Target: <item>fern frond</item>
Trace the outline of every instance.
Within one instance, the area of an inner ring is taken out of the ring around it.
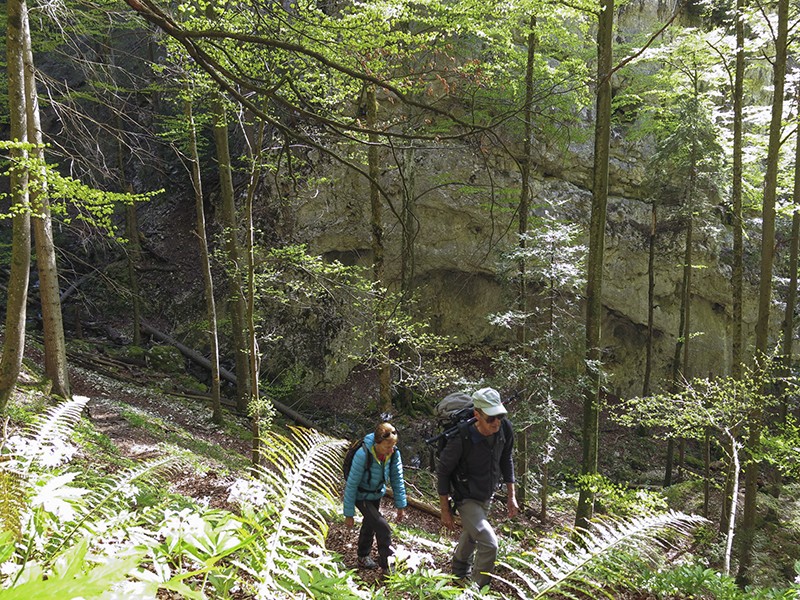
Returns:
[[[21,535],[21,528],[22,516],[26,508],[26,502],[27,496],[24,476],[9,466],[7,461],[0,470],[0,531],[10,533],[15,539],[19,539]]]
[[[588,597],[609,596],[607,585],[614,582],[607,580],[624,572],[624,550],[652,559],[655,551],[670,546],[663,534],[666,529],[687,537],[693,529],[706,521],[703,517],[671,511],[664,514],[623,520],[609,519],[593,522],[590,530],[573,530],[563,537],[550,540],[543,548],[536,552],[513,556],[501,564],[515,574],[518,579],[513,582],[505,578],[497,577],[513,586],[522,600],[532,600],[555,594],[571,595],[577,593]],[[603,581],[597,581],[590,571],[594,567],[601,567],[601,571],[605,576]]]
[[[116,474],[107,480],[95,484],[95,488],[81,499],[75,506],[76,516],[72,523],[61,532],[54,534],[49,543],[52,551],[47,553],[52,556],[59,554],[64,547],[68,546],[77,533],[82,532],[92,533],[96,523],[113,519],[121,510],[129,508],[131,493],[137,488],[144,488],[162,482],[171,470],[182,468],[187,464],[187,457],[175,454],[176,449],[171,449],[168,454],[147,461]]]
[[[306,574],[311,566],[319,570],[327,560],[322,554],[327,530],[326,512],[335,502],[341,475],[340,464],[348,442],[326,436],[315,430],[293,427],[289,437],[272,432],[261,440],[261,455],[263,466],[258,467],[257,474],[267,494],[263,509],[257,515],[258,521],[252,524],[260,536],[250,547],[255,563],[250,565],[250,570],[257,572],[264,588],[287,591],[294,589],[307,590],[308,581]]]
[[[84,396],[74,396],[73,398],[60,403],[56,406],[52,407],[43,414],[36,417],[32,420],[28,429],[33,435],[25,454],[30,464],[38,463],[42,465],[46,463],[45,458],[50,455],[52,449],[63,445],[73,432],[80,419],[89,398]]]
[[[35,466],[45,470],[63,461],[68,445],[66,441],[72,433],[89,399],[83,396],[76,396],[48,409],[44,414],[34,417],[25,429],[22,436],[11,436],[4,427],[1,445],[0,467],[0,531],[6,531],[20,539],[23,516],[27,509],[27,504],[32,487],[31,470]]]

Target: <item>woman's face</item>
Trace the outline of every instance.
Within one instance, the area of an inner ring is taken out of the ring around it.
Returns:
[[[396,444],[396,440],[392,437],[381,441],[375,444],[377,452],[383,455],[387,455],[392,452]]]

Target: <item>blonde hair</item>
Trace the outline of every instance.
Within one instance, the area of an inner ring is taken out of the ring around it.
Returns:
[[[374,432],[374,439],[375,443],[381,443],[390,439],[395,443],[397,443],[398,435],[395,427],[390,422],[385,422],[378,424]]]

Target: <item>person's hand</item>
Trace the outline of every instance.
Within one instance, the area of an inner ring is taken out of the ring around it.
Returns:
[[[452,512],[450,511],[449,507],[442,510],[441,513],[441,522],[444,527],[451,531],[455,531],[455,524]]]
[[[519,507],[516,498],[512,496],[508,498],[507,510],[508,512],[508,517],[511,518],[515,517],[519,512]]]
[[[404,508],[398,508],[396,514],[396,522],[399,523],[403,521],[405,512]]]
[[[354,517],[346,517],[345,520],[345,527],[349,529],[353,528],[355,524],[354,519]]]

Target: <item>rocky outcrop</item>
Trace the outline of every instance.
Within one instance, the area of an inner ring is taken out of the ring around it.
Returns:
[[[490,324],[488,316],[511,308],[513,293],[503,282],[501,256],[517,243],[515,213],[521,180],[512,160],[494,157],[489,166],[463,145],[416,151],[414,164],[405,166],[406,174],[413,168],[416,194],[413,211],[417,229],[414,245],[415,288],[420,297],[420,309],[435,331],[464,344],[504,345],[510,333]],[[641,393],[647,330],[648,251],[646,237],[651,221],[651,205],[639,199],[647,195],[641,187],[646,168],[642,150],[617,141],[612,150],[610,196],[608,208],[603,302],[606,310],[602,333],[610,391],[621,396]],[[730,233],[710,206],[696,218],[691,313],[690,366],[692,376],[725,373],[729,370],[731,347],[731,315],[730,266],[721,258],[730,245]],[[366,179],[333,163],[326,168],[327,185],[317,189],[297,207],[295,236],[308,243],[312,252],[352,263],[370,264],[369,191]],[[662,207],[659,221],[663,224],[657,240],[653,382],[666,381],[670,371],[678,330],[685,230],[676,207]],[[586,184],[590,175],[591,147],[578,144],[562,157],[548,156],[547,170],[559,176],[537,176],[532,185],[532,216],[554,215],[588,228],[592,200]],[[401,239],[400,209],[402,187],[387,152],[382,184],[395,195],[384,209],[388,282],[398,283]],[[745,313],[745,335],[751,340],[756,316],[755,289],[748,283]]]

